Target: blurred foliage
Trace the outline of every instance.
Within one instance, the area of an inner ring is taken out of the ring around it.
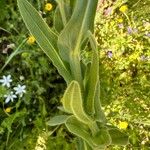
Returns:
[[[136,17],[139,18],[146,19],[150,19],[150,6],[149,8],[150,4],[150,0],[131,0],[133,1],[128,1],[128,6],[129,4],[130,10],[132,10],[134,13],[135,15],[136,13]]]

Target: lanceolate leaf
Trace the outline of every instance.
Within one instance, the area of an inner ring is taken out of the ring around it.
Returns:
[[[76,118],[82,122],[87,124],[91,123],[92,120],[88,117],[84,111],[83,106],[83,102],[81,92],[80,86],[77,81],[72,81],[69,85],[64,94],[64,95],[62,99],[63,106],[66,111],[75,115]]]
[[[63,29],[64,27],[67,23],[71,17],[74,7],[75,0],[56,0],[56,1],[58,5],[55,11],[54,20],[54,28],[60,33]]]
[[[70,67],[72,74],[73,78],[77,81],[78,81],[82,89],[82,75],[80,63],[80,50],[84,34],[89,30],[93,31],[94,20],[94,16],[95,16],[97,1],[99,0],[76,0],[75,7],[72,15],[71,18],[62,32],[59,36],[58,41],[58,46],[60,54],[62,59],[69,63],[70,63]]]
[[[119,132],[119,129],[115,128],[109,128],[109,133],[111,137],[112,141],[112,143],[110,144],[115,145],[125,145],[129,144],[128,136],[124,133],[123,134],[120,130]]]
[[[18,0],[18,4],[20,12],[27,27],[30,31],[33,36],[35,37],[37,42],[46,54],[51,60],[58,70],[59,72],[64,78],[68,84],[71,80],[71,76],[70,75],[69,68],[66,67],[64,63],[61,59],[57,51],[57,46],[56,44],[57,40],[57,36],[48,26],[44,21],[39,14],[31,4],[26,0]]]
[[[55,11],[54,18],[54,28],[59,34],[61,31],[64,27],[61,16],[60,11],[58,5]]]
[[[106,118],[101,106],[100,97],[100,83],[98,82],[97,84],[96,91],[94,99],[95,114],[95,116],[94,114],[96,121],[106,123]]]
[[[87,96],[85,98],[85,108],[87,112],[89,112],[90,115],[94,115],[95,112],[94,103],[95,100],[99,100],[100,99],[95,99],[96,90],[99,79],[99,62],[97,49],[95,41],[93,36],[91,32],[89,30],[88,33],[88,37],[90,41],[93,52],[93,55],[91,64],[89,72],[89,78],[87,79],[86,90]]]
[[[76,81],[72,81],[72,88],[73,86],[72,90],[73,89],[72,93],[71,102],[71,108],[73,113],[78,120],[86,124],[88,124],[92,123],[92,122],[91,118],[88,117],[84,110],[83,104],[83,100],[82,98],[80,86],[78,82]]]
[[[111,144],[111,138],[108,131],[107,132],[107,128],[101,128],[92,139],[94,143],[95,143],[100,146],[104,146],[103,147],[107,146]]]
[[[65,111],[69,113],[73,113],[72,109],[71,108],[71,100],[73,97],[73,89],[74,91],[73,86],[73,82],[71,82],[68,86],[64,94],[62,99],[61,100]]]
[[[58,5],[60,12],[62,20],[64,27],[66,25],[71,16],[71,8],[69,0],[57,0],[55,1],[59,4]]]
[[[89,130],[88,132],[88,127],[84,125],[73,116],[71,117],[67,120],[65,124],[69,131],[79,137],[86,141],[92,148],[93,146],[92,140]]]
[[[58,45],[62,58],[67,61],[71,61],[70,55],[70,51],[74,51],[71,53],[79,53],[81,42],[83,39],[84,33],[85,35],[88,30],[93,31],[94,19],[95,14],[96,10],[97,2],[99,0],[76,0],[76,3],[74,11],[71,18],[62,32],[59,37],[58,41]]]
[[[69,116],[67,115],[58,115],[60,116],[56,116],[50,119],[51,120],[46,123],[50,126],[53,126],[60,125],[65,123]]]
[[[92,150],[92,149],[89,145],[88,143],[87,145],[87,142],[80,138],[78,138],[77,143],[77,150]]]

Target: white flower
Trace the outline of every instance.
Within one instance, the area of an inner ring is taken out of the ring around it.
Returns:
[[[11,87],[10,86],[11,81],[12,83],[11,75],[7,75],[9,76],[3,76],[3,79],[0,79],[0,84],[1,82],[3,86]]]
[[[14,87],[15,92],[16,90],[15,94],[18,94],[21,98],[23,95],[23,93],[26,93],[26,89],[25,91],[26,86],[25,85],[21,86],[19,83],[17,87]]]
[[[18,97],[14,94],[12,93],[14,92],[10,92],[9,94],[3,96],[6,97],[5,102],[5,103],[9,103],[11,100],[13,102],[15,97],[16,98]]]

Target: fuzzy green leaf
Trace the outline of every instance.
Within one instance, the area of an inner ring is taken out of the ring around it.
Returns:
[[[92,139],[94,141],[92,142],[100,146],[104,146],[102,147],[107,146],[111,144],[111,138],[108,131],[107,132],[107,128],[101,128],[94,136]]]
[[[87,145],[87,142],[80,138],[78,138],[77,141],[77,150],[92,150],[92,149],[89,145],[88,143]]]
[[[79,137],[86,141],[89,145],[93,147],[92,139],[89,131],[87,126],[82,123],[79,121],[73,116],[71,116],[66,122],[65,124],[69,131]]]
[[[69,85],[65,92],[63,97],[62,100],[63,106],[66,111],[75,115],[76,118],[80,120],[80,121],[85,123],[87,124],[91,122],[92,120],[88,117],[84,111],[83,106],[83,102],[81,92],[80,86],[77,81],[72,81]]]
[[[89,30],[88,33],[88,37],[91,44],[92,50],[93,50],[93,54],[92,61],[90,66],[88,78],[86,84],[86,92],[87,94],[85,100],[85,108],[87,112],[91,115],[94,115],[95,114],[94,101],[96,100],[100,100],[95,98],[97,85],[99,80],[99,59],[97,49],[96,43],[92,34]]]
[[[94,23],[94,18],[96,10],[97,2],[99,0],[86,0],[82,1],[80,0],[76,0],[75,7],[72,15],[71,18],[64,29],[60,35],[58,39],[58,46],[60,51],[61,57],[65,60],[71,62],[70,51],[74,51],[72,53],[78,54],[80,49],[81,43],[83,39],[84,36],[88,30],[93,31]]]
[[[88,124],[92,122],[91,118],[88,117],[84,110],[83,104],[83,100],[82,98],[80,86],[78,82],[74,81],[72,81],[71,85],[73,90],[72,93],[71,104],[71,108],[73,113],[78,120],[84,123]]]
[[[70,19],[73,11],[74,5],[75,0],[56,0],[56,1],[58,5],[55,11],[54,20],[54,27],[56,30],[56,31],[60,33],[63,29],[67,23]]]
[[[101,106],[100,97],[100,84],[98,81],[95,93],[94,101],[95,113],[94,118],[97,120],[95,121],[106,123],[106,118]]]
[[[56,0],[57,3],[59,8],[62,20],[64,27],[66,25],[71,16],[71,12],[70,1],[68,0]]]
[[[73,97],[73,90],[72,81],[68,86],[64,94],[62,99],[61,100],[62,103],[65,111],[69,113],[73,113],[72,109],[71,108],[71,100]]]
[[[59,8],[58,9],[58,5],[57,7],[54,14],[54,29],[59,33],[60,33],[64,26],[62,20]]]
[[[51,120],[46,123],[50,126],[53,126],[60,125],[65,123],[69,116],[67,115],[58,115],[60,116],[56,116],[50,119]]]
[[[76,0],[75,6],[74,10],[70,19],[61,33],[58,38],[58,43],[59,52],[61,56],[61,58],[70,64],[70,67],[72,74],[73,79],[79,82],[82,90],[83,88],[82,81],[83,79],[81,70],[80,57],[80,50],[84,36],[88,30],[89,30],[93,31],[94,19],[95,14],[96,10],[97,0],[86,0],[82,1],[80,0]]]
[[[124,133],[123,133],[117,129],[115,128],[111,128],[110,130],[109,128],[109,133],[111,137],[112,141],[112,143],[110,144],[115,145],[125,145],[129,144],[128,136]]]
[[[37,42],[42,49],[51,60],[58,70],[61,75],[63,76],[67,83],[71,82],[71,78],[69,70],[61,59],[58,53],[57,47],[56,42],[57,44],[57,34],[52,31],[45,22],[40,15],[30,3],[26,0],[18,0],[18,4],[19,10],[28,29],[35,38]]]

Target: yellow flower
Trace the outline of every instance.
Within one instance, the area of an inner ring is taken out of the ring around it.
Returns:
[[[45,10],[47,11],[51,11],[53,6],[52,5],[51,3],[47,3],[45,6]]]
[[[120,24],[121,22],[122,24],[123,20],[122,18],[118,18],[117,20]]]
[[[35,43],[35,39],[34,36],[29,36],[27,42],[29,44],[34,44]]]
[[[5,112],[9,113],[10,111],[11,113],[11,107],[9,107],[5,109]]]
[[[124,5],[119,8],[120,12],[125,13],[126,12],[128,8],[127,5]]]
[[[120,129],[126,129],[128,127],[128,123],[125,121],[121,122],[120,120],[118,127],[119,126]]]

